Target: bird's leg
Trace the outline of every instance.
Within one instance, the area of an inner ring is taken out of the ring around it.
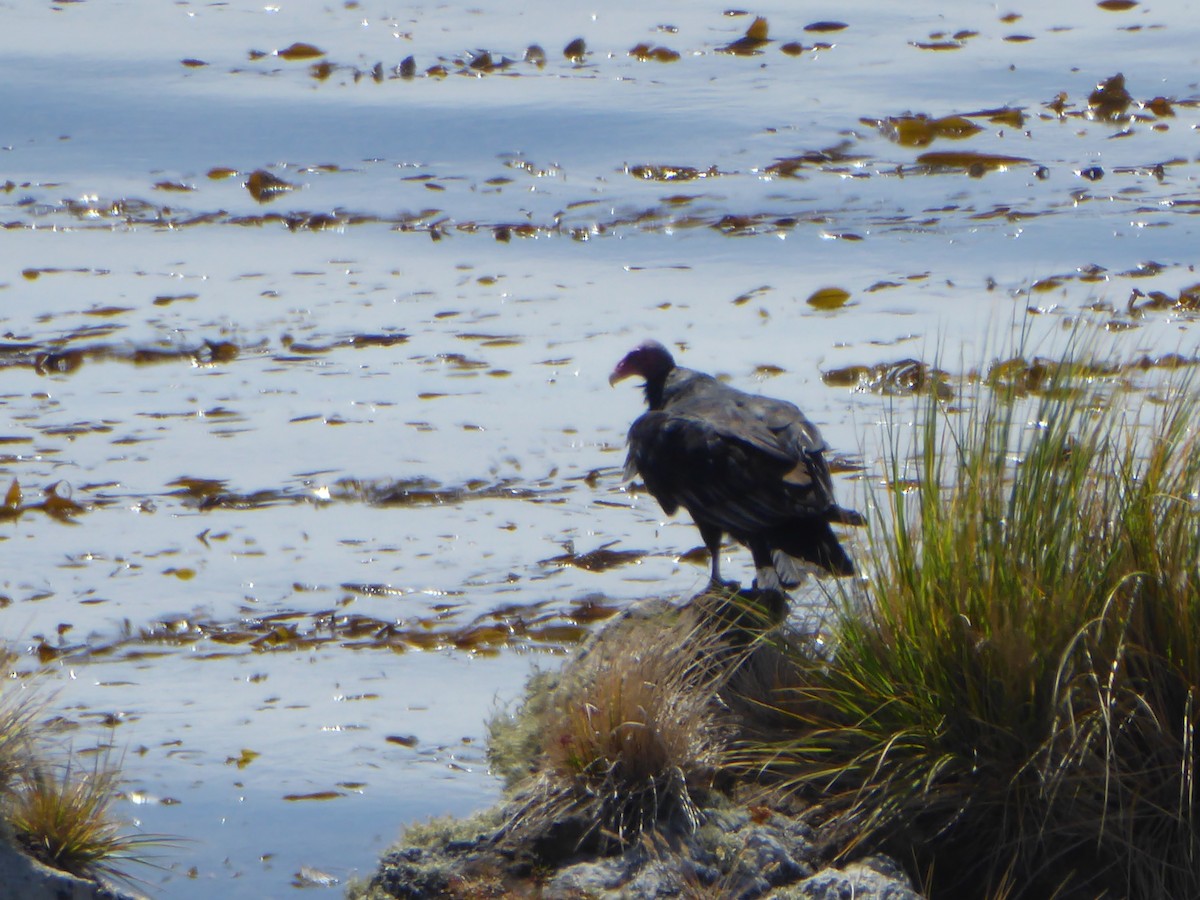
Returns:
[[[729,586],[721,580],[719,571],[720,559],[720,550],[723,533],[720,528],[698,522],[696,523],[710,556],[711,571],[710,576],[710,590],[723,590]]]
[[[747,546],[751,550],[756,570],[756,576],[754,584],[753,605],[761,618],[758,624],[764,627],[772,627],[787,619],[789,599],[774,563],[772,550],[761,537],[747,541]]]
[[[762,592],[773,592],[778,594],[785,595],[784,587],[774,563],[771,549],[760,539],[748,541],[747,545],[751,551],[756,571],[755,588]]]

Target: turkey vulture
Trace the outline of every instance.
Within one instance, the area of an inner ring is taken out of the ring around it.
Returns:
[[[759,590],[780,590],[803,580],[796,560],[813,563],[836,575],[853,575],[855,568],[830,527],[830,523],[861,525],[862,515],[835,504],[830,473],[822,452],[827,448],[817,428],[790,402],[744,393],[719,382],[710,375],[677,366],[670,352],[657,341],[646,341],[623,358],[610,376],[610,385],[633,375],[642,376],[648,410],[633,423],[628,435],[627,479],[636,473],[669,516],[681,505],[689,511],[711,556],[711,584],[720,587],[719,559],[722,536],[728,533],[752,552]]]

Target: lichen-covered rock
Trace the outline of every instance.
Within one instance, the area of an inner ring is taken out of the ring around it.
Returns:
[[[404,846],[385,854],[371,882],[350,892],[357,900],[430,900],[446,898],[535,896],[545,900],[654,900],[699,894],[742,900],[921,900],[897,865],[886,857],[874,856],[837,868],[823,866],[812,829],[796,819],[764,807],[731,805],[707,810],[703,825],[691,834],[649,837],[614,855],[578,854],[549,869],[533,864],[528,857],[505,848],[501,831],[465,839],[460,834],[498,819],[493,810],[486,819],[468,820],[455,831],[441,825],[419,832],[420,846]]]
[[[884,856],[872,856],[851,863],[840,869],[827,868],[806,879],[770,895],[771,900],[922,900],[920,896],[894,861]]]
[[[646,863],[646,854],[639,848],[634,848],[619,856],[603,858],[574,864],[560,869],[544,885],[544,897],[548,900],[569,900],[577,896],[600,897],[620,890],[630,884]],[[645,884],[639,889],[643,892],[635,895],[629,892],[627,896],[642,898],[663,896],[655,884]]]
[[[413,847],[408,847],[390,852],[383,857],[371,886],[386,895],[404,900],[422,900],[443,895],[449,888],[454,866],[453,858],[442,852]]]

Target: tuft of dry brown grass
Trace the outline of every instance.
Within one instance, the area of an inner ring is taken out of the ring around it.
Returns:
[[[518,795],[524,799],[510,825],[523,834],[558,831],[568,845],[560,848],[567,853],[585,844],[603,850],[623,847],[644,834],[663,829],[695,830],[699,821],[698,798],[713,787],[728,727],[717,696],[728,674],[730,650],[725,632],[685,615],[672,624],[648,621],[598,644],[574,666],[538,712],[536,727],[540,742],[535,774]]]

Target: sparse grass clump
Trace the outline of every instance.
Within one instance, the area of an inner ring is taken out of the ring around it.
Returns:
[[[140,851],[151,845],[170,844],[170,839],[149,835],[130,835],[111,816],[111,804],[118,795],[119,768],[110,763],[106,754],[97,755],[91,770],[81,771],[70,759],[59,767],[46,764],[49,752],[38,735],[36,721],[42,707],[25,695],[13,700],[12,682],[0,682],[0,688],[5,688],[0,699],[0,840],[9,835],[32,856],[49,866],[85,878],[104,876],[127,882],[132,880],[123,867],[129,862],[147,862]],[[0,652],[0,667],[11,663],[11,658]]]
[[[4,689],[4,682],[0,680],[0,797],[7,796],[17,782],[22,772],[28,770],[33,754],[34,721],[38,708],[25,696],[17,695],[10,689]],[[12,660],[10,655],[0,649],[0,670],[7,669]]]
[[[791,720],[788,738],[752,747],[740,761],[782,773],[793,786],[819,796],[822,810],[850,845],[883,845],[909,859],[936,895],[960,897],[1200,897],[1200,791],[1196,739],[1200,710],[1200,407],[1191,380],[1153,411],[1153,421],[1134,421],[1152,409],[1128,411],[1068,362],[1045,380],[1040,397],[1024,398],[1003,389],[987,392],[968,413],[954,413],[930,394],[918,419],[912,455],[893,441],[886,499],[875,504],[866,593],[842,596],[828,654],[793,653],[799,683],[779,699]]]
[[[55,771],[35,764],[22,771],[7,801],[5,816],[19,843],[33,856],[55,869],[90,878],[100,874],[123,881],[129,880],[124,863],[145,861],[141,853],[147,845],[164,843],[160,837],[127,834],[111,814],[111,806],[118,793],[119,770],[101,756],[97,756],[90,770],[81,772],[70,760]]]

